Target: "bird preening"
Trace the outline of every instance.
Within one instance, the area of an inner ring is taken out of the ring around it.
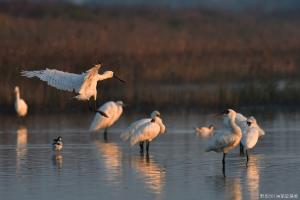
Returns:
[[[21,72],[21,75],[30,78],[36,77],[43,81],[47,82],[47,84],[60,90],[68,91],[77,93],[78,95],[74,96],[77,100],[84,101],[89,101],[89,109],[102,115],[108,117],[105,113],[97,109],[97,83],[106,79],[114,78],[124,83],[125,81],[120,78],[112,71],[106,71],[101,74],[97,73],[102,66],[101,64],[96,64],[96,65],[82,74],[78,74],[60,71],[55,69],[49,69],[47,68],[44,70],[27,71],[25,70]],[[93,101],[93,105],[90,104],[90,101]]]

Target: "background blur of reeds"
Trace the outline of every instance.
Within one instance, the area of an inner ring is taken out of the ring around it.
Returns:
[[[134,109],[159,108],[164,107],[173,108],[184,107],[212,108],[228,105],[235,106],[262,105],[297,105],[300,100],[300,82],[298,78],[300,74],[300,14],[285,12],[263,14],[258,12],[244,13],[232,13],[198,8],[172,9],[157,7],[140,7],[136,6],[118,7],[86,7],[67,4],[45,3],[41,4],[16,1],[12,3],[0,2],[0,111],[7,112],[12,110],[14,100],[13,89],[15,85],[21,86],[21,94],[30,106],[30,111],[76,111],[87,110],[87,104],[70,99],[74,94],[58,91],[37,80],[30,80],[20,76],[20,71],[24,69],[34,69],[55,68],[61,70],[80,73],[98,62],[102,62],[106,67],[101,70],[112,69],[128,82],[124,85],[112,79],[102,82],[99,96],[101,101],[122,99]]]

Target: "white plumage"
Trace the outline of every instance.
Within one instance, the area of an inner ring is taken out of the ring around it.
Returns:
[[[140,120],[132,124],[127,130],[127,132],[122,134],[121,137],[125,139],[129,139],[130,137],[130,141],[131,145],[134,145],[139,142],[140,143],[141,153],[143,153],[143,143],[146,142],[146,150],[148,155],[149,150],[149,146],[150,142],[160,134],[163,134],[165,131],[165,126],[163,123],[159,112],[155,111],[156,112],[152,113],[154,115],[150,121],[147,120],[149,119],[141,120]]]
[[[151,114],[150,118],[147,118],[141,119],[132,123],[125,131],[124,130],[120,136],[123,140],[128,140],[135,131],[144,124],[151,121],[151,119],[155,117],[156,116],[160,116],[160,113],[157,111],[153,111]]]
[[[242,137],[242,133],[240,127],[236,124],[235,119],[236,121],[236,115],[237,115],[235,111],[231,109],[227,109],[229,110],[226,110],[223,116],[224,118],[228,118],[228,121],[229,127],[222,132],[213,136],[209,142],[206,151],[224,152],[223,153],[223,161],[222,159],[223,167],[223,174],[225,177],[225,156],[228,152],[236,147],[240,142]]]
[[[259,129],[254,118],[249,118],[247,121],[249,125],[248,126],[245,132],[243,132],[243,135],[241,141],[242,144],[246,150],[248,149],[252,149],[256,144],[258,140],[259,134]]]
[[[255,146],[257,142],[259,137],[259,133],[261,129],[259,127],[257,124],[256,120],[252,115],[247,121],[248,128],[247,126],[246,130],[243,133],[242,140],[241,138],[242,151],[245,147],[247,160],[248,163],[249,158],[248,153],[249,149],[251,149]]]
[[[123,111],[123,103],[122,101],[118,101],[114,102],[115,101],[109,101],[102,105],[98,110],[99,110],[105,113],[109,117],[105,117],[97,113],[96,113],[94,118],[90,126],[90,131],[95,131],[101,129],[106,129],[111,126],[118,120],[121,115]]]
[[[195,130],[195,131],[197,134],[206,137],[204,136],[209,136],[213,134],[214,130],[214,126],[212,125],[208,126],[210,127],[198,127],[200,128],[196,127]]]
[[[34,71],[21,71],[21,75],[30,78],[36,77],[43,81],[47,82],[47,84],[61,90],[69,91],[78,93],[78,95],[74,97],[79,100],[89,100],[92,96],[96,101],[97,95],[97,82],[110,78],[114,77],[120,79],[116,77],[112,71],[107,71],[102,74],[98,74],[98,70],[99,70],[102,64],[97,64],[92,68],[81,74],[70,73],[57,70],[53,69],[40,70]]]
[[[133,134],[130,139],[131,146],[132,145],[134,145],[139,142],[148,141],[150,142],[160,134],[163,134],[165,131],[165,127],[162,121],[159,117],[155,117],[154,119],[153,117],[153,121],[148,122],[139,127]]]
[[[16,112],[18,115],[18,116],[22,117],[26,116],[28,109],[28,107],[26,103],[20,96],[20,91],[18,86],[16,86],[15,89],[15,108]]]

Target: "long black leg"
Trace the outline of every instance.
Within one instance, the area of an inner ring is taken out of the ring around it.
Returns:
[[[149,148],[150,142],[148,141],[146,141],[146,150],[147,156],[149,153]]]
[[[107,135],[107,127],[104,131],[104,140],[107,141],[108,140]]]
[[[141,142],[139,143],[140,147],[140,153],[143,154],[144,152],[144,142]]]
[[[247,163],[245,164],[248,164],[249,158],[248,154],[248,150],[246,148],[246,153]]]
[[[226,178],[225,171],[225,159],[226,153],[223,153],[222,166],[223,164],[222,169],[224,178],[225,176]]]
[[[240,156],[244,156],[244,147],[242,143],[240,143]]]

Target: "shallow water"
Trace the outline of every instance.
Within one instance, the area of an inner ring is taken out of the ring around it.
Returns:
[[[238,156],[238,149],[228,154],[226,165],[226,179],[222,174],[221,155],[213,152],[207,153],[204,150],[207,139],[196,136],[193,131],[193,125],[208,125],[216,122],[211,115],[202,115],[194,113],[185,113],[171,114],[163,113],[163,119],[167,127],[167,133],[158,138],[150,144],[150,156],[140,156],[138,146],[130,147],[130,145],[119,138],[120,131],[126,127],[131,121],[141,118],[144,114],[128,115],[124,114],[115,126],[108,130],[108,141],[104,141],[102,132],[93,134],[86,131],[92,119],[92,115],[49,115],[30,116],[24,121],[19,120],[12,116],[0,116],[0,189],[1,199],[82,199],[194,199],[257,199],[262,195],[297,194],[299,199],[300,169],[300,123],[300,113],[255,114],[260,124],[266,131],[266,135],[251,152],[249,166],[245,167],[245,158]],[[59,154],[52,153],[50,144],[54,138],[60,135],[64,138],[64,150]]]

